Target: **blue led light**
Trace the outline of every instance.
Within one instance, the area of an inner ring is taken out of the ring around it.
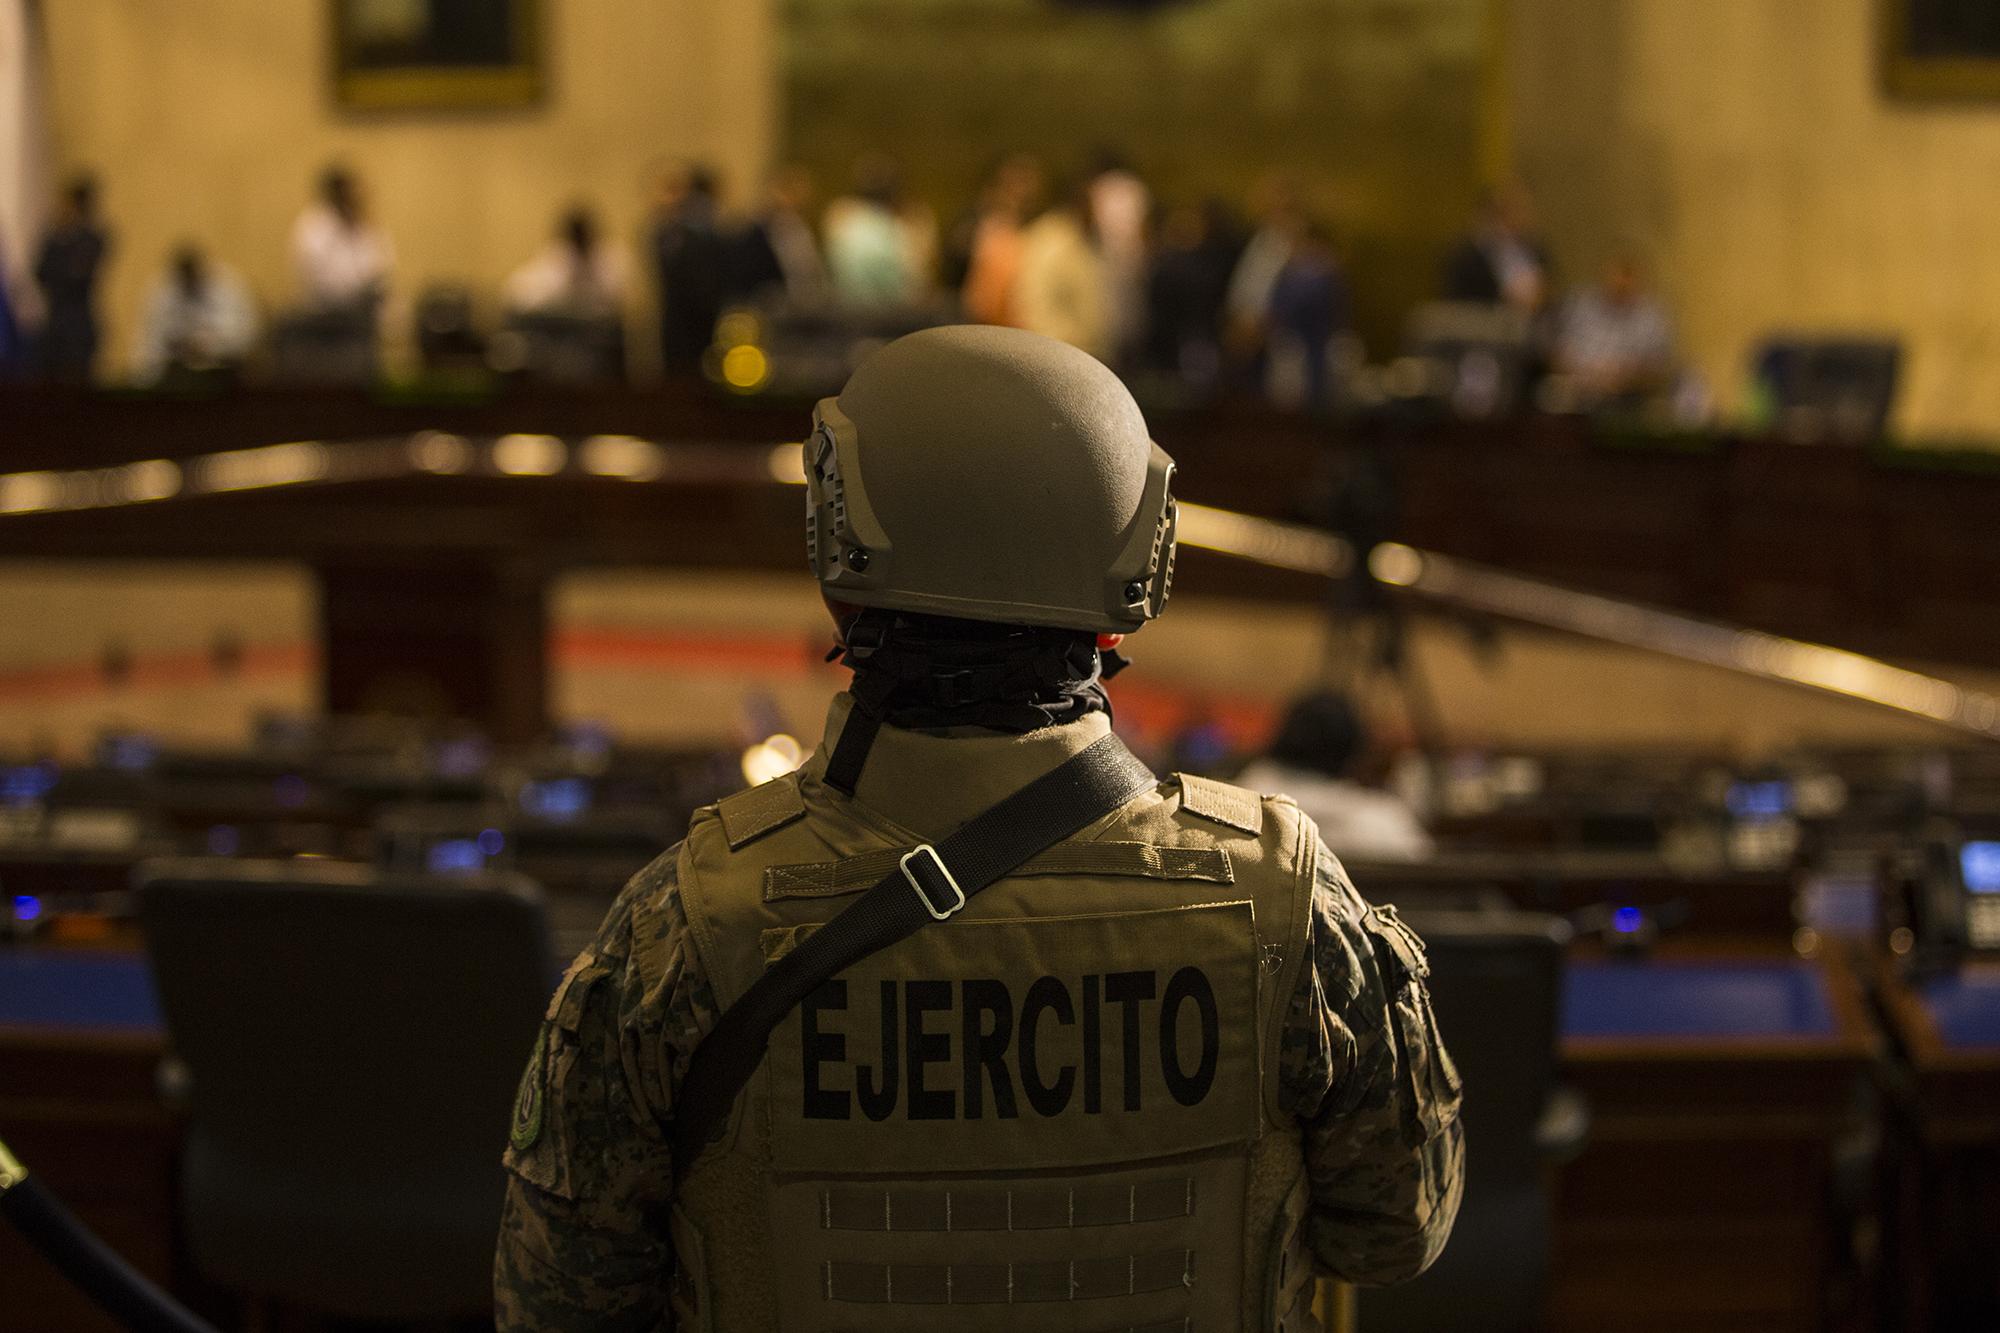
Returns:
[[[1203,725],[1191,729],[1180,737],[1178,760],[1190,764],[1195,771],[1205,771],[1220,764],[1229,757],[1230,749],[1228,735],[1220,725]]]
[[[501,830],[494,828],[487,828],[479,833],[476,840],[479,850],[487,857],[497,856],[505,847],[505,837]]]
[[[477,776],[486,766],[489,757],[487,744],[479,738],[462,738],[439,743],[434,752],[433,761],[436,772],[445,777],[463,778]]]
[[[30,895],[16,895],[13,900],[13,913],[16,920],[22,922],[29,922],[38,919],[42,913],[42,906],[38,897]]]
[[[521,807],[530,814],[554,821],[566,821],[574,819],[588,809],[591,801],[591,787],[584,778],[565,777],[526,784],[521,791]]]
[[[1790,782],[1774,781],[1740,782],[1732,784],[1725,798],[1726,807],[1734,817],[1746,820],[1775,818],[1789,813],[1792,805],[1792,791]]]
[[[468,838],[444,839],[431,845],[426,854],[426,866],[429,871],[442,873],[461,873],[478,871],[484,867],[484,857],[476,840]]]
[[[129,732],[108,738],[103,748],[104,761],[111,767],[126,771],[144,771],[151,768],[158,757],[158,744],[152,737]]]
[[[0,802],[13,806],[32,805],[42,800],[56,785],[60,772],[53,763],[44,763],[0,769]]]
[[[559,733],[561,743],[575,752],[582,759],[600,759],[608,755],[612,748],[612,739],[609,730],[601,725],[592,723],[575,723],[563,728]]]
[[[1637,907],[1626,906],[1616,909],[1613,918],[1613,927],[1618,933],[1629,934],[1638,931],[1643,923],[1643,915]]]
[[[1960,857],[1963,882],[1969,892],[1984,894],[2000,894],[2000,841],[1968,841],[1962,847]]]

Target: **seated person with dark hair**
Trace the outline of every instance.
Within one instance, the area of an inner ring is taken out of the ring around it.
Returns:
[[[1555,370],[1573,379],[1586,407],[1635,400],[1667,388],[1674,372],[1672,323],[1661,301],[1649,290],[1640,259],[1631,251],[1623,251],[1607,263],[1600,283],[1577,294],[1563,310],[1555,348]]]
[[[1290,706],[1266,755],[1253,761],[1235,780],[1242,785],[1287,795],[1317,824],[1327,847],[1338,856],[1359,860],[1416,861],[1430,857],[1435,845],[1408,806],[1394,794],[1362,785],[1349,776],[1369,745],[1365,725],[1346,696],[1330,691],[1316,691],[1298,699]]]
[[[1481,194],[1473,227],[1449,254],[1443,270],[1443,297],[1448,301],[1513,307],[1531,315],[1541,311],[1550,297],[1552,265],[1536,228],[1532,199],[1519,181],[1510,181]]]
[[[147,300],[134,369],[140,381],[155,382],[189,375],[233,370],[252,352],[259,329],[256,310],[242,279],[227,266],[208,259],[198,247],[185,242],[176,248],[169,266],[156,281]]]
[[[555,233],[540,252],[511,274],[504,287],[503,298],[510,313],[563,315],[575,318],[616,319],[623,308],[628,276],[622,254],[602,243],[596,218],[590,210],[580,206],[569,209],[560,219]]]

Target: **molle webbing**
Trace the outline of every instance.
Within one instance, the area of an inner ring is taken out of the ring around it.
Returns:
[[[1064,1302],[1169,1291],[1193,1284],[1196,1255],[1192,1249],[1176,1248],[1124,1256],[1003,1263],[876,1263],[827,1260],[821,1269],[828,1302],[879,1304],[966,1305]],[[1154,1327],[1183,1328],[1185,1319]]]
[[[831,1185],[820,1190],[822,1226],[825,1230],[930,1232],[1034,1230],[1131,1224],[1190,1216],[1194,1213],[1196,1186],[1194,1176],[1169,1175],[1123,1184],[1102,1183],[1001,1185],[976,1183],[958,1187]]]

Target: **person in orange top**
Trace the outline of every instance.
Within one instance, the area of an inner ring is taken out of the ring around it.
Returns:
[[[1027,154],[1014,154],[998,165],[984,190],[980,214],[974,230],[969,267],[961,295],[966,318],[979,323],[1020,326],[1015,294],[1019,279],[1026,221],[1035,213],[1044,190],[1044,174],[1038,161]]]

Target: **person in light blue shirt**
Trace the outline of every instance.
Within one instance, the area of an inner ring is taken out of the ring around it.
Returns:
[[[1634,402],[1669,387],[1675,367],[1673,328],[1664,304],[1648,289],[1643,265],[1635,254],[1623,250],[1606,264],[1600,284],[1574,295],[1562,315],[1555,350],[1555,370],[1571,379],[1583,406],[1600,406]]]
[[[928,250],[935,246],[934,236],[925,236],[923,221],[904,211],[899,172],[888,159],[871,159],[858,167],[856,192],[829,205],[824,223],[827,270],[837,302],[862,308],[904,305],[922,298]]]
[[[182,375],[234,370],[252,352],[259,331],[257,311],[242,280],[226,266],[208,259],[196,246],[184,243],[176,249],[167,271],[157,279],[147,301],[134,364],[135,378],[150,383]]]

